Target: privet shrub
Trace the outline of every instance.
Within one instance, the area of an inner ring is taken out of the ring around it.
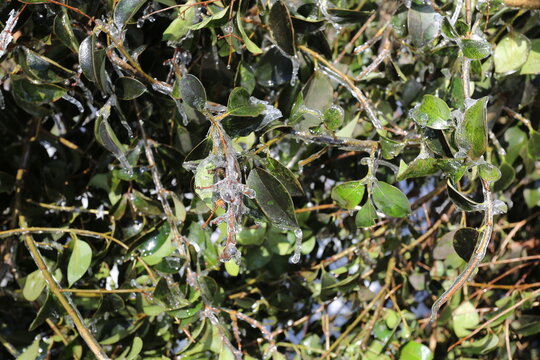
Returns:
[[[1,139],[0,200],[1,216],[0,357],[27,359],[218,359],[329,359],[536,358],[540,352],[538,247],[540,191],[539,155],[540,19],[537,1],[476,1],[232,0],[186,1],[164,0],[12,0],[0,4]]]

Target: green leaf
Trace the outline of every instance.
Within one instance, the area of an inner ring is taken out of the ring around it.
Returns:
[[[441,30],[444,36],[453,40],[457,39],[459,36],[453,24],[452,24],[447,16],[446,15],[443,19],[442,23]]]
[[[194,0],[190,0],[185,3],[186,8],[180,8],[177,18],[173,20],[165,30],[162,37],[162,41],[169,41],[175,43],[182,41],[190,31],[190,28],[194,23],[196,16],[196,6],[192,6],[195,2]]]
[[[375,208],[369,198],[366,202],[357,213],[355,219],[355,223],[357,227],[362,228],[370,227],[375,225],[378,217]]]
[[[389,216],[400,218],[406,216],[411,212],[411,208],[407,198],[399,189],[391,185],[381,181],[377,181],[373,183],[372,198],[375,205],[380,211]]]
[[[353,10],[338,8],[329,7],[327,10],[328,15],[335,23],[340,24],[359,23],[361,24],[367,21],[370,16],[373,15],[373,11],[361,11]]]
[[[461,39],[463,55],[468,58],[474,60],[480,60],[485,58],[491,54],[491,44],[484,39],[480,40],[466,39]]]
[[[255,200],[263,212],[273,224],[283,229],[298,229],[298,225],[294,211],[293,203],[289,193],[283,185],[272,175],[266,171],[260,168],[255,168],[250,173],[247,180],[247,185],[256,192]]]
[[[494,187],[495,192],[506,190],[506,188],[512,184],[515,178],[515,171],[513,167],[507,162],[503,161],[499,167],[500,172],[501,176],[499,180],[495,182]]]
[[[264,104],[256,103],[252,103],[250,100],[250,96],[249,92],[245,89],[241,87],[238,87],[233,90],[229,96],[227,108],[231,116],[246,117],[255,117],[261,114],[265,109]]]
[[[425,345],[412,341],[408,341],[405,345],[401,350],[399,360],[432,360],[434,356],[430,349]]]
[[[238,11],[236,21],[237,19],[237,26],[240,33],[248,51],[255,55],[263,53],[262,49],[259,48],[249,37],[244,30],[241,15],[240,11],[239,13]]]
[[[21,100],[27,103],[36,104],[41,104],[55,102],[63,96],[67,94],[67,90],[59,86],[51,84],[34,84],[22,76],[16,75],[12,75],[11,79],[14,95]]]
[[[512,31],[510,34],[506,36],[498,43],[493,55],[495,66],[495,71],[499,73],[508,74],[516,71],[526,62],[531,48],[531,44],[529,40],[526,36]]]
[[[215,27],[222,26],[228,20],[224,17],[229,13],[229,6],[226,7],[210,16],[205,17],[201,22],[191,25],[188,28],[192,30],[199,30],[199,29]]]
[[[487,109],[488,96],[477,100],[466,109],[463,121],[458,126],[456,133],[456,142],[460,149],[465,150],[470,158],[477,159],[483,155],[487,149],[488,143],[487,114]]]
[[[184,103],[194,109],[199,111],[203,111],[206,106],[206,100],[207,102],[206,93],[204,87],[200,81],[196,76],[190,74],[186,74],[180,79],[179,86],[180,92]]]
[[[429,44],[437,37],[438,37],[441,26],[442,16],[436,12],[434,10],[430,5],[419,5],[413,2],[408,12],[408,31],[410,39],[415,47],[423,47]]]
[[[238,244],[243,245],[260,245],[264,242],[265,238],[266,228],[266,224],[264,223],[255,227],[251,227],[246,229],[242,229],[238,234],[236,239]]]
[[[528,151],[531,156],[532,157],[536,159],[540,158],[540,132],[534,130],[530,130],[529,136],[530,136],[528,143]]]
[[[67,273],[68,283],[70,287],[78,280],[84,275],[90,266],[92,259],[92,250],[90,246],[85,241],[78,239],[75,235],[71,234],[74,240],[74,244],[72,252],[70,256],[67,269]]]
[[[470,342],[464,342],[461,346],[462,351],[467,354],[477,355],[481,355],[486,354],[498,348],[499,348],[499,337],[495,334],[489,331],[483,338]]]
[[[272,36],[278,47],[290,56],[296,56],[296,49],[292,21],[287,7],[281,0],[277,0],[272,6],[269,13],[268,24]]]
[[[105,50],[97,50],[96,39],[96,35],[92,34],[82,41],[79,47],[79,63],[83,73],[88,79],[96,84],[100,90],[107,93],[111,93],[111,89],[106,79],[105,64]]]
[[[25,283],[23,289],[23,295],[26,300],[31,301],[35,301],[41,294],[46,285],[46,282],[40,269],[38,269],[29,274],[26,278]]]
[[[525,189],[523,192],[524,199],[527,206],[530,210],[536,206],[540,206],[540,188],[536,188],[534,189]]]
[[[296,176],[293,172],[282,164],[277,160],[269,156],[267,158],[267,165],[266,169],[280,181],[285,187],[291,196],[302,196],[304,193],[301,185]]]
[[[135,249],[139,252],[142,257],[147,256],[155,254],[165,243],[170,236],[170,226],[168,222],[163,222],[163,224],[158,228],[145,235],[138,243],[141,243]]]
[[[128,161],[125,154],[124,147],[120,142],[108,121],[108,117],[110,116],[110,104],[106,103],[98,112],[98,116],[95,121],[94,126],[94,135],[98,143],[114,154],[124,168],[128,173],[132,171],[131,166]]]
[[[500,179],[501,177],[501,171],[495,166],[491,164],[487,163],[483,163],[478,166],[479,170],[479,175],[485,180],[490,182],[494,182]]]
[[[531,46],[529,54],[526,61],[523,65],[520,70],[520,74],[540,74],[540,39],[531,39]]]
[[[45,301],[39,310],[31,324],[29,326],[28,330],[33,331],[42,324],[46,321],[46,319],[50,317],[53,318],[55,314],[58,310],[55,303],[55,299],[51,292],[49,292]]]
[[[350,181],[335,186],[332,190],[331,195],[332,199],[337,202],[337,204],[343,208],[348,209],[352,209],[358,205],[362,199],[364,194],[365,188],[364,184],[360,181]]]
[[[453,240],[453,246],[456,252],[465,262],[469,261],[472,255],[478,239],[479,233],[476,229],[466,227],[458,230],[454,233]]]
[[[39,355],[41,351],[40,346],[41,339],[39,335],[36,338],[30,346],[26,348],[24,352],[15,359],[18,360],[34,360],[39,359]]]
[[[512,322],[512,328],[515,332],[521,336],[532,336],[540,333],[540,316],[536,315],[528,315],[524,314],[517,319]]]
[[[227,272],[229,275],[234,277],[238,276],[240,269],[240,268],[236,263],[234,259],[228,260],[230,261],[225,262],[225,268]]]
[[[470,330],[476,328],[480,322],[480,318],[478,313],[476,309],[472,303],[467,301],[461,304],[458,308],[454,310],[452,316],[453,324],[453,328],[456,336],[460,338],[470,334]]]
[[[137,336],[135,336],[132,344],[131,349],[126,357],[126,360],[134,360],[138,359],[138,356],[142,350],[143,346],[143,342],[141,338]]]
[[[79,44],[74,34],[72,25],[66,8],[61,6],[60,10],[54,20],[53,28],[53,32],[64,45],[76,54],[79,50]]]
[[[436,173],[439,169],[439,160],[432,158],[415,158],[408,166],[401,160],[396,180],[401,181],[410,178],[422,177]]]
[[[451,120],[451,112],[445,101],[435,96],[429,95],[424,95],[422,103],[416,106],[410,113],[411,116],[416,123],[422,126],[426,126],[435,129],[449,129],[452,125]]]
[[[344,110],[338,105],[333,104],[323,112],[325,113],[323,115],[324,122],[328,129],[334,131],[338,129],[342,126],[344,119]]]
[[[146,90],[146,86],[140,81],[130,77],[119,77],[115,82],[115,86],[116,94],[119,99],[126,100],[132,100],[137,98],[143,94]]]
[[[115,7],[113,17],[115,25],[120,29],[124,27],[126,24],[144,4],[148,0],[120,0]]]
[[[449,196],[451,200],[460,210],[465,211],[482,211],[483,209],[482,204],[474,201],[462,194],[453,186],[449,180],[447,182],[447,191]]]
[[[63,81],[69,77],[76,74],[72,71],[65,68],[56,62],[27,48],[24,48],[18,52],[19,56],[19,63],[25,72],[32,80],[43,83],[57,83]]]

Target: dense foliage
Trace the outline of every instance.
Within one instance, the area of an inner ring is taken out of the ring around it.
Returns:
[[[540,357],[539,207],[540,203],[540,15],[537,1],[502,1],[209,0],[14,0],[0,3],[0,139],[0,227],[0,358],[39,359],[210,359],[454,359],[475,358],[523,359]]]

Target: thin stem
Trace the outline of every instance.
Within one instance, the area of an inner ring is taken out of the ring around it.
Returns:
[[[27,233],[24,236],[24,242],[45,279],[52,293],[55,295],[59,302],[73,321],[80,335],[97,358],[101,360],[110,359],[94,337],[86,325],[80,313],[64,295],[60,286],[56,281],[48,269],[31,235]],[[26,222],[24,217],[20,215],[19,220],[22,226],[26,226]]]

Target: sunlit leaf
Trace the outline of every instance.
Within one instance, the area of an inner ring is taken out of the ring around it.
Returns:
[[[484,39],[480,40],[470,39],[461,39],[463,54],[468,58],[474,60],[480,60],[485,58],[491,54],[491,45]]]
[[[427,45],[436,38],[439,34],[442,20],[442,16],[438,13],[429,5],[419,5],[413,2],[408,12],[408,30],[409,36],[416,47],[423,47]]]
[[[472,159],[476,159],[483,155],[487,149],[488,143],[487,114],[487,109],[488,96],[475,101],[475,102],[466,109],[463,120],[458,126],[456,133],[456,142],[461,149],[465,150]]]
[[[372,184],[372,198],[375,205],[380,211],[389,216],[396,217],[398,218],[407,216],[411,212],[411,208],[407,198],[403,192],[397,188],[391,185],[381,181],[378,181]]]
[[[378,217],[375,209],[369,198],[366,202],[357,213],[355,218],[355,222],[356,226],[362,228],[374,226]]]
[[[476,309],[472,303],[468,301],[464,301],[458,308],[454,310],[452,316],[453,324],[453,328],[456,336],[460,338],[465,336],[469,334],[471,330],[478,326],[480,319],[479,315]]]
[[[350,181],[337,185],[332,189],[331,196],[334,201],[340,206],[347,209],[352,209],[358,205],[362,199],[364,194],[365,188],[364,184],[360,181]]]
[[[525,36],[516,32],[512,32],[503,38],[497,45],[493,55],[495,66],[495,71],[499,73],[507,74],[518,70],[527,60],[531,48],[531,44],[528,38]]]
[[[433,360],[434,356],[430,349],[426,345],[412,341],[408,341],[405,345],[401,350],[399,360]]]
[[[424,95],[422,103],[416,106],[410,113],[410,115],[417,124],[435,129],[447,129],[451,127],[452,123],[450,122],[451,116],[450,109],[444,101],[436,96],[428,95]]]

